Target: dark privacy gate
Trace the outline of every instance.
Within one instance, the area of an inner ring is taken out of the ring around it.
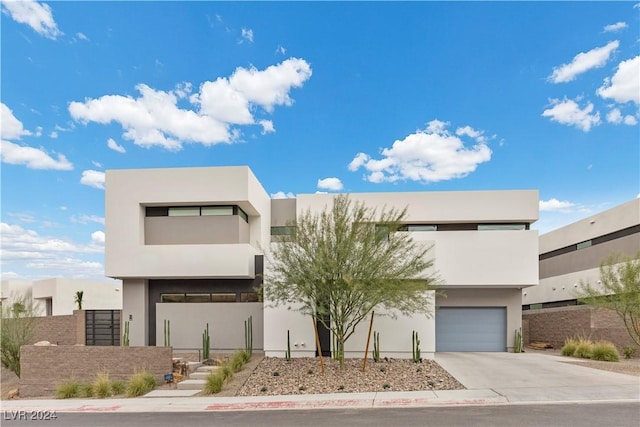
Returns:
[[[86,345],[95,346],[120,346],[120,310],[85,310],[85,331]]]

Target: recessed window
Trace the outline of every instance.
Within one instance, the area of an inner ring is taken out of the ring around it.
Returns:
[[[164,303],[168,303],[185,302],[185,294],[162,294],[161,297],[161,302]]]
[[[255,292],[242,292],[240,301],[243,302],[259,302],[259,297],[257,293]]]
[[[168,210],[168,216],[200,216],[200,207],[169,207]]]
[[[526,224],[478,224],[478,231],[493,230],[526,230]]]
[[[212,297],[211,301],[220,303],[221,302],[236,302],[236,293],[214,293],[210,295]]]
[[[294,226],[272,226],[271,229],[271,235],[274,236],[295,236],[296,232],[296,227]]]
[[[201,216],[228,216],[233,215],[233,206],[208,206],[201,208]]]
[[[593,241],[589,240],[587,241],[586,241],[579,243],[576,245],[576,249],[583,249],[592,246],[592,242]]]
[[[211,294],[207,293],[187,293],[186,295],[185,302],[193,303],[210,302],[211,302]]]
[[[421,224],[410,224],[408,225],[400,226],[399,231],[417,232],[426,231],[437,231],[437,225]]]

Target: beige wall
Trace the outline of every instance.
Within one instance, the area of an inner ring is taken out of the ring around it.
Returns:
[[[145,245],[199,244],[226,244],[249,243],[249,225],[238,215],[224,216],[162,217],[145,217]]]
[[[129,320],[129,337],[131,346],[142,346],[147,344],[148,340],[148,284],[146,280],[142,279],[125,279],[123,282],[123,309],[121,322],[121,326],[124,330],[124,323]]]
[[[195,277],[254,277],[254,256],[260,253],[261,242],[268,242],[270,234],[270,198],[248,167],[208,167],[203,168],[187,168],[112,170],[106,171],[106,194],[105,199],[106,227],[105,272],[108,277],[127,278],[141,277],[148,278]],[[211,205],[216,204],[238,205],[249,215],[249,231],[248,244],[196,244],[144,245],[144,206],[185,205]]]
[[[171,345],[175,350],[186,349],[202,349],[202,335],[208,322],[211,347],[212,351],[233,351],[244,348],[244,323],[251,315],[253,326],[253,350],[263,350],[263,310],[262,303],[157,303],[156,308],[156,342],[158,346],[164,345],[164,320],[170,320],[171,338]]]
[[[272,199],[271,204],[271,226],[286,226],[291,221],[296,221],[296,198],[291,198],[289,199]]]

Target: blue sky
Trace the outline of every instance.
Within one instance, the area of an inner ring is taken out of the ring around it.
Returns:
[[[32,280],[54,276],[104,279],[104,172],[108,169],[232,165],[249,165],[272,197],[290,197],[299,193],[527,189],[540,190],[540,221],[533,226],[543,233],[639,196],[640,3],[620,2],[436,2],[250,2],[60,2],[2,1],[1,26],[1,152],[2,279]]]

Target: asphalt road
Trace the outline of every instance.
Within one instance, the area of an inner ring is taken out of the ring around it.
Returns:
[[[16,419],[20,414],[2,411],[1,426],[21,426],[109,427],[116,426],[138,427],[213,426],[227,427],[240,426],[296,426],[350,427],[401,426],[427,426],[522,427],[526,426],[633,427],[640,425],[640,402],[632,403],[600,403],[486,406],[465,406],[453,407],[316,410],[282,411],[207,412],[135,413],[59,413],[55,420],[24,420]]]

